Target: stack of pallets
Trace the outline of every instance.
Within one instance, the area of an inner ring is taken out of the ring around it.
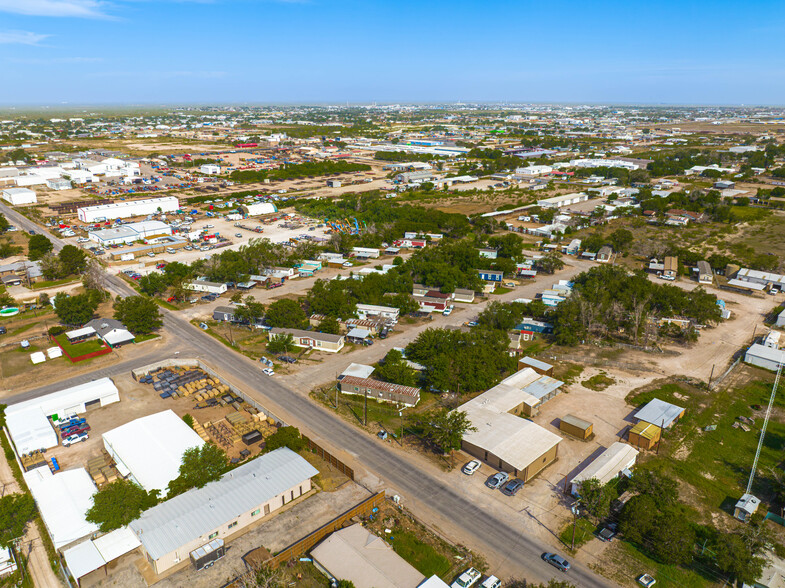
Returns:
[[[100,488],[105,485],[118,480],[120,476],[111,459],[108,454],[102,453],[101,455],[90,459],[87,463],[87,470],[96,485]]]
[[[193,430],[199,435],[201,439],[208,443],[209,437],[206,432],[203,426],[195,419],[193,421]]]

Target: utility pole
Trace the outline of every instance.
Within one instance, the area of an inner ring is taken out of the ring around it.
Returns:
[[[574,516],[573,529],[572,533],[571,550],[574,550],[575,539],[576,529],[578,517],[578,504],[576,503],[570,508]]]
[[[399,444],[402,448],[402,440],[404,433],[403,407],[399,409],[399,414],[401,421],[401,425],[399,439]]]
[[[709,390],[711,388],[711,384],[715,367],[716,364],[713,364],[708,383]]]
[[[367,409],[368,391],[366,386],[364,396],[364,426],[368,427],[367,426]]]

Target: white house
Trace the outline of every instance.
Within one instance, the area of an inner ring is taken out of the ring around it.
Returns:
[[[224,283],[219,283],[202,280],[197,280],[184,284],[183,288],[190,290],[201,292],[204,292],[221,295],[227,291],[227,285]]]

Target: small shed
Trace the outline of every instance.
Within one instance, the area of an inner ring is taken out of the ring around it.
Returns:
[[[752,494],[744,494],[736,504],[734,510],[734,517],[741,521],[746,522],[754,515],[760,505],[760,500]]]
[[[532,368],[536,372],[541,375],[549,376],[553,376],[554,365],[526,356],[518,360],[518,368],[521,369],[528,367]]]
[[[651,450],[657,443],[661,436],[661,427],[642,421],[640,421],[629,431],[628,440],[630,444],[640,449]]]
[[[589,438],[593,433],[593,423],[584,420],[570,414],[568,414],[560,419],[559,427],[560,431],[578,439],[585,440]]]
[[[685,414],[685,408],[672,404],[657,398],[654,398],[635,413],[634,417],[639,421],[654,424],[665,428],[669,428]]]

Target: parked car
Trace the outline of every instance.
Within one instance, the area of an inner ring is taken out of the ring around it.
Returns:
[[[523,480],[517,478],[509,481],[501,488],[501,492],[508,496],[514,496],[524,485]]]
[[[263,373],[269,376],[273,376],[275,373],[273,369],[269,368],[265,368],[261,371],[263,371]]]
[[[474,585],[481,577],[481,572],[472,567],[463,572],[451,585],[451,588],[468,588]]]
[[[491,575],[482,582],[479,588],[501,588],[502,583],[495,575]]]
[[[603,527],[598,534],[598,536],[602,541],[609,542],[613,540],[617,533],[618,525],[614,522]]]
[[[570,569],[570,565],[568,561],[564,558],[556,554],[546,552],[541,555],[542,559],[553,566],[560,570],[565,572]]]
[[[443,311],[443,315],[445,316],[449,316],[451,314],[452,310],[452,309],[450,306]]]
[[[76,443],[85,441],[88,439],[88,435],[86,433],[81,435],[72,435],[62,440],[62,446],[69,446]]]
[[[481,463],[477,460],[472,460],[465,465],[462,469],[462,472],[467,475],[473,475],[476,471],[480,469]]]
[[[637,578],[637,582],[646,588],[650,588],[656,584],[656,580],[651,575],[647,574],[643,574]]]
[[[492,489],[496,489],[500,488],[503,484],[509,480],[509,474],[506,472],[498,472],[488,478],[486,482],[486,486]]]
[[[235,236],[237,238],[242,238],[242,234],[240,233],[236,233]]]

